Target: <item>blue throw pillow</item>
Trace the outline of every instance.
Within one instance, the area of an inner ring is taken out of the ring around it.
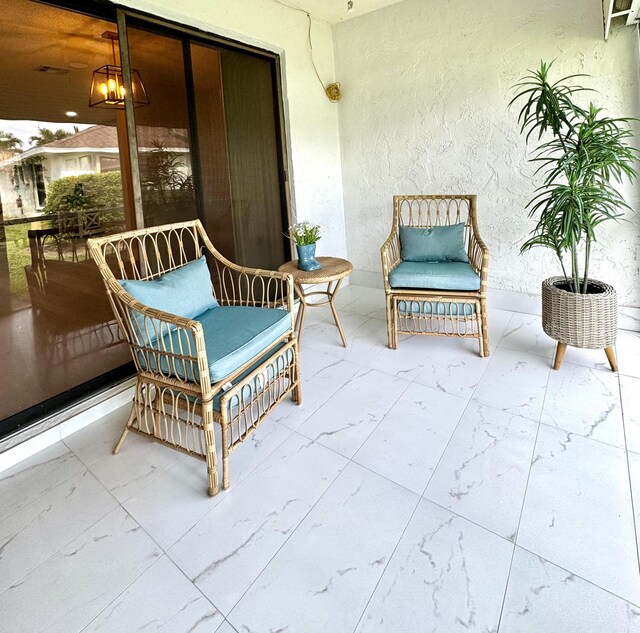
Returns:
[[[468,262],[464,237],[465,223],[460,223],[451,225],[427,228],[400,226],[401,257],[403,261],[436,263],[441,262]]]
[[[188,318],[195,318],[210,309],[218,307],[218,303],[213,295],[211,279],[205,256],[183,266],[152,280],[117,280],[123,289],[133,297],[144,305],[176,315]],[[141,330],[144,330],[144,319],[141,313],[136,312],[134,316]]]

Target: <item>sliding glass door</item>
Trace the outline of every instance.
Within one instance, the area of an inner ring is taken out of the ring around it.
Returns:
[[[155,30],[149,25],[131,19],[127,32],[131,65],[143,76],[150,104],[135,110],[139,165],[145,226],[201,217],[214,244],[224,255],[242,265],[275,269],[285,261],[286,197],[284,193],[282,140],[279,127],[278,98],[275,60],[206,43],[184,34],[168,33],[166,29]]]
[[[143,81],[150,104],[135,109],[135,117],[138,154],[137,158],[142,194],[142,202],[145,227],[194,219],[198,217],[195,193],[192,140],[190,136],[190,121],[182,38],[155,33],[141,28],[127,27],[127,33],[131,66],[138,71]]]
[[[173,26],[125,14],[128,56],[121,57],[115,8],[87,2],[83,10],[100,9],[100,17],[26,0],[0,0],[4,29],[0,44],[0,71],[8,87],[0,96],[0,438],[75,398],[132,373],[132,366],[111,313],[97,269],[87,255],[87,238],[128,229],[201,218],[213,242],[225,256],[243,265],[276,269],[288,256],[283,234],[288,218],[277,57]],[[146,97],[125,113],[121,103],[89,105],[91,86],[107,101],[125,93],[118,80],[95,84],[97,71],[107,65],[133,69]]]
[[[276,116],[274,94],[274,66],[265,59],[227,50],[221,53],[222,78],[223,82],[230,178],[236,253],[236,259],[244,265],[269,269],[275,269],[285,261],[285,247],[282,234],[288,225],[283,225],[283,207],[282,184],[279,177],[282,167],[279,160],[278,136],[275,128]]]
[[[31,411],[33,417],[46,410],[40,405],[104,374],[123,375],[121,368],[129,359],[115,323],[96,267],[87,255],[87,238],[132,228],[126,217],[123,198],[119,110],[88,107],[92,71],[110,60],[111,48],[101,34],[115,30],[115,22],[24,0],[0,0],[3,30],[0,40],[0,73],[5,87],[0,93],[0,418],[0,433],[12,431],[19,421],[9,419],[18,414]]]
[[[224,98],[225,92],[222,81],[221,52],[215,48],[201,44],[189,43],[189,54],[191,61],[193,88],[193,100],[197,133],[200,174],[199,189],[202,214],[208,231],[221,253],[232,261],[236,261],[237,257],[231,178],[229,167],[229,152],[227,136],[227,122]]]

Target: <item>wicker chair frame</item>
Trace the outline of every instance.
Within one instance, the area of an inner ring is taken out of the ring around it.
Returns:
[[[381,253],[386,305],[388,344],[391,349],[398,349],[398,334],[415,334],[431,336],[454,336],[478,339],[480,356],[489,356],[488,320],[486,299],[488,271],[489,251],[480,236],[477,223],[476,195],[405,195],[393,197],[394,212],[391,233],[381,248]],[[465,222],[465,244],[470,265],[480,277],[480,290],[470,292],[432,289],[392,288],[389,282],[389,274],[401,261],[401,249],[399,235],[399,226],[430,227],[448,225]]]
[[[225,489],[229,486],[229,457],[231,452],[252,433],[267,415],[289,392],[296,403],[301,403],[297,341],[293,329],[294,286],[291,274],[242,267],[229,261],[215,249],[199,220],[195,220],[95,238],[88,241],[89,252],[99,267],[114,314],[130,348],[137,372],[137,378],[131,414],[113,451],[116,455],[130,431],[207,462],[208,494],[215,495],[219,489],[214,422],[221,426],[222,484]],[[284,309],[291,314],[291,325],[286,333],[255,358],[218,382],[211,383],[202,324],[197,321],[151,308],[137,301],[122,288],[117,279],[150,280],[186,264],[206,253],[217,302],[222,306],[254,306]]]

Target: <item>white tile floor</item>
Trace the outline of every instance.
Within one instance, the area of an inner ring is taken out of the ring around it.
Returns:
[[[397,351],[387,350],[381,291],[349,286],[338,299],[350,347],[342,348],[327,311],[311,310],[302,345],[303,407],[285,401],[232,458],[232,488],[212,499],[205,495],[204,464],[133,436],[116,458],[109,452],[129,411],[122,409],[5,473],[0,480],[0,629],[1,633],[162,631],[166,633],[432,633],[479,632],[520,633],[627,633],[640,631],[640,583],[637,528],[640,524],[640,335],[621,331],[618,346],[621,375],[609,372],[603,353],[569,349],[561,371],[550,371],[553,344],[541,331],[539,317],[491,309],[491,358],[479,359],[474,342],[413,337],[403,338]]]

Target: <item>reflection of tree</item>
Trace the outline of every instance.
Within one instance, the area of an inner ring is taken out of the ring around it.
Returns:
[[[61,233],[77,231],[80,224],[81,213],[89,208],[91,201],[90,197],[85,192],[82,183],[75,183],[73,191],[62,198],[62,202],[71,213],[67,215],[58,214],[58,227]],[[65,223],[64,219],[68,220]]]
[[[62,200],[69,210],[76,211],[88,208],[90,203],[90,199],[84,191],[83,185],[77,182],[74,186],[73,192],[64,196]]]
[[[25,158],[21,158],[19,162],[13,168],[13,176],[12,180],[16,189],[19,189],[21,184],[26,186],[28,182],[26,175],[28,173],[31,183],[37,183],[36,169],[38,165],[43,165],[43,156],[39,155],[34,156],[28,156]]]
[[[58,250],[65,250],[69,240],[96,235],[119,228],[124,224],[123,202],[120,172],[105,172],[107,173],[85,174],[57,179],[50,184],[44,213],[51,217],[51,226],[57,230]]]
[[[144,215],[146,225],[158,225],[194,217],[194,189],[192,176],[187,174],[188,167],[178,153],[169,151],[163,143],[157,140],[152,142],[153,149],[143,154],[144,159],[141,163],[141,173]]]
[[[65,212],[73,210],[69,202],[74,199],[70,198],[76,189],[76,185],[81,184],[85,195],[89,197],[93,208],[122,208],[123,202],[121,176],[119,171],[108,172],[64,177],[52,181],[49,185],[47,200],[45,208],[45,213],[54,213]]]
[[[165,204],[178,202],[186,198],[191,199],[193,188],[193,181],[192,176],[185,173],[186,165],[178,154],[168,150],[162,141],[152,141],[153,149],[146,154],[141,171],[143,190],[146,199],[153,204]]]
[[[33,168],[36,165],[43,163],[43,156],[39,155],[29,156],[25,158],[21,158],[20,163],[21,166],[29,168]]]
[[[7,132],[0,130],[0,152],[10,152],[15,153],[23,151],[21,147],[23,143],[21,139],[20,139],[10,132]]]
[[[38,131],[36,135],[31,136],[29,139],[30,143],[34,146],[41,146],[70,136],[79,132],[78,126],[74,126],[74,131],[70,132],[60,129],[54,131],[48,128],[42,127],[38,127]]]

